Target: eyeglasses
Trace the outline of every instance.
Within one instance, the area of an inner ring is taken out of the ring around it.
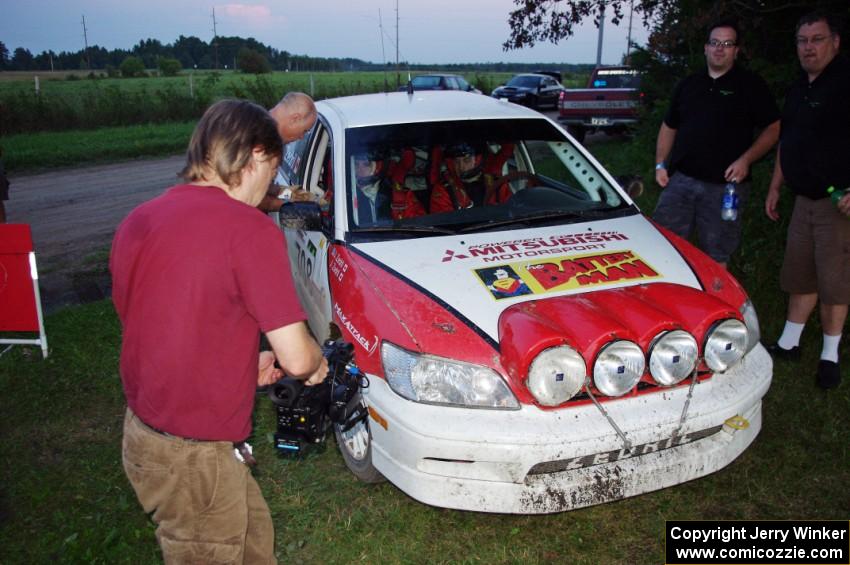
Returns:
[[[815,46],[820,45],[828,39],[832,37],[831,33],[830,35],[819,35],[811,37],[799,36],[796,37],[795,41],[797,45],[803,47],[810,43]]]
[[[712,39],[707,42],[708,46],[712,48],[732,48],[736,46],[736,42],[732,40],[728,40],[722,41],[716,39]]]

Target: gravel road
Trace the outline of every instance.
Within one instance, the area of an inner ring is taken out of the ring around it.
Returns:
[[[137,205],[152,198],[177,182],[176,173],[184,165],[184,155],[161,159],[141,160],[10,177],[10,200],[5,203],[9,223],[26,223],[31,225],[40,277],[42,303],[46,311],[53,311],[65,305],[99,299],[109,294],[109,279],[106,267],[108,249],[117,225]]]

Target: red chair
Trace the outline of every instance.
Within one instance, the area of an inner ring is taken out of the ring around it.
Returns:
[[[0,332],[27,332],[38,333],[39,339],[0,338],[0,344],[10,344],[2,353],[6,352],[14,345],[32,344],[41,346],[44,359],[49,354],[38,285],[38,276],[30,226],[26,224],[0,224]]]

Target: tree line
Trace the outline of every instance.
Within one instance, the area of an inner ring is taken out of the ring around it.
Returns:
[[[35,54],[22,47],[11,50],[0,40],[0,71],[118,71],[128,59],[132,61],[132,70],[163,68],[163,61],[168,61],[167,69],[237,69],[256,74],[271,71],[382,71],[396,68],[395,63],[374,63],[355,58],[332,58],[297,55],[270,47],[252,38],[218,36],[208,43],[198,37],[181,35],[172,43],[165,44],[155,39],[143,39],[131,48],[109,50],[96,45],[74,52],[62,51],[58,53],[50,50]],[[458,64],[412,64],[400,61],[398,68],[405,71],[426,69],[451,71],[468,70],[484,72],[520,72],[538,69],[580,73],[588,70],[591,65],[565,64],[544,64],[536,63],[522,64],[498,62]]]

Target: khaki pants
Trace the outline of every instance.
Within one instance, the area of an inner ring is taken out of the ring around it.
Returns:
[[[255,481],[246,466],[235,458],[232,443],[194,441],[161,434],[150,429],[128,408],[125,417],[122,455],[124,468],[142,506],[157,525],[156,536],[167,564],[275,564],[273,527],[269,510]]]

